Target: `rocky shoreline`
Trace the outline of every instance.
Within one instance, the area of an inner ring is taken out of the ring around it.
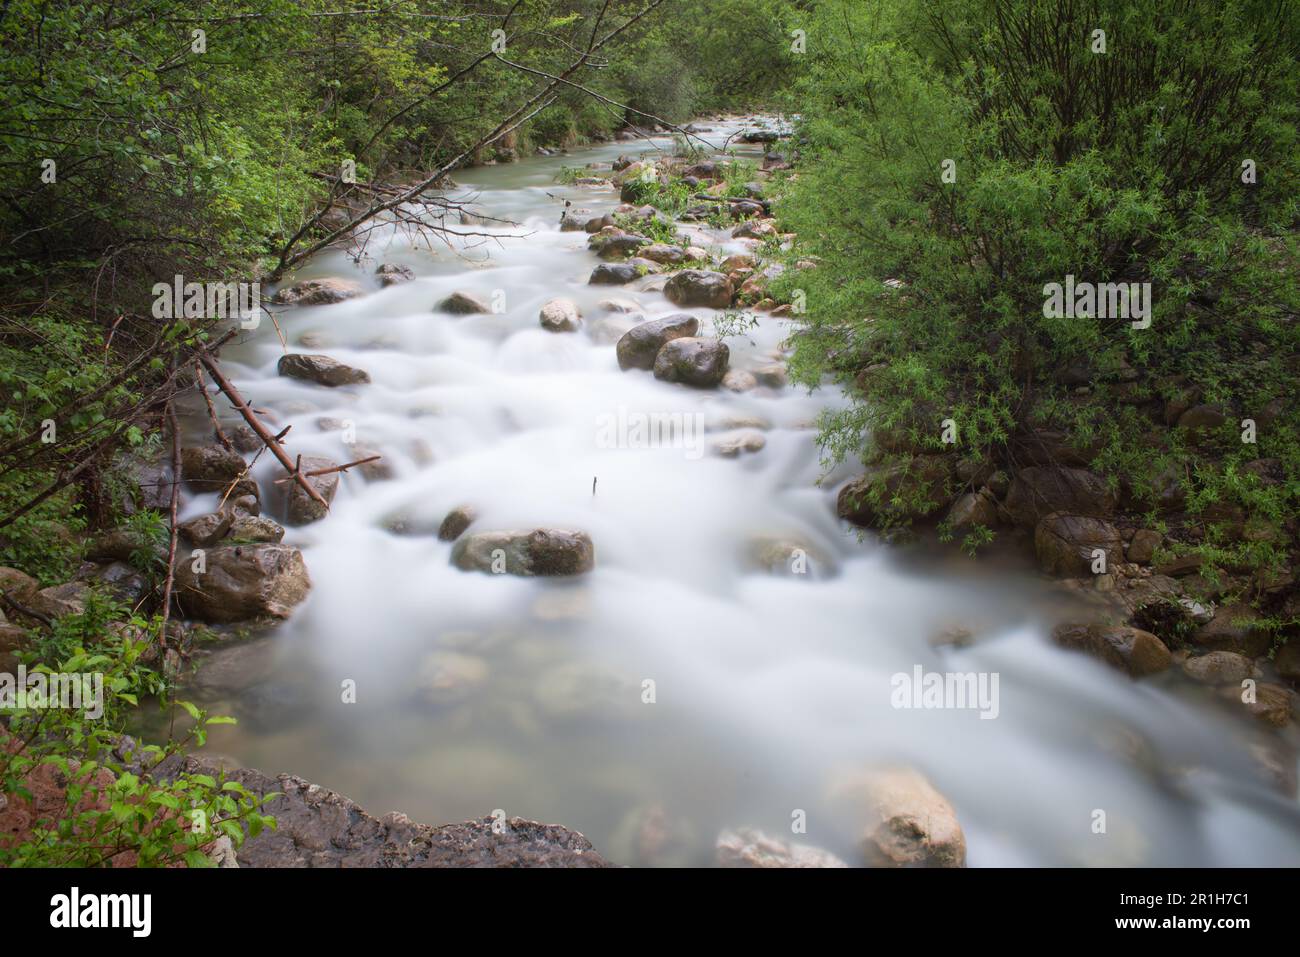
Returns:
[[[371,867],[386,868],[467,867],[591,868],[611,866],[581,834],[563,827],[514,818],[488,816],[480,820],[437,826],[415,823],[401,813],[391,813],[377,819],[344,796],[288,773],[272,777],[250,768],[227,767],[206,757],[190,757],[158,772],[165,776],[183,772],[226,776],[259,796],[278,795],[265,803],[264,810],[276,818],[278,827],[247,839],[230,860],[234,866],[260,868]]]

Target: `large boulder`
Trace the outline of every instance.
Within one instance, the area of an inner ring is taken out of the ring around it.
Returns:
[[[273,301],[277,303],[307,306],[335,303],[359,296],[363,293],[361,285],[356,281],[334,278],[323,278],[306,280],[281,289],[275,294]]]
[[[311,585],[301,552],[296,548],[281,544],[256,544],[252,545],[224,545],[205,551],[203,558],[203,571],[196,571],[194,560],[181,561],[176,571],[176,600],[184,616],[215,623],[231,623],[265,617],[284,619],[306,597]]]
[[[712,388],[719,384],[726,372],[729,358],[729,348],[722,340],[691,337],[682,337],[669,340],[660,350],[654,361],[653,373],[656,378],[700,388]]]
[[[850,776],[833,787],[832,799],[845,807],[845,813],[863,822],[862,847],[865,862],[872,867],[960,868],[966,865],[966,840],[952,804],[919,771],[909,768],[895,768]]]
[[[552,332],[569,332],[576,331],[581,325],[581,318],[578,308],[571,300],[563,298],[555,298],[546,302],[541,308],[539,315],[539,320],[542,328]]]
[[[280,358],[277,365],[278,375],[311,382],[330,387],[371,382],[370,377],[366,371],[349,366],[325,355],[307,354],[287,354]]]
[[[733,294],[733,288],[730,280],[721,273],[705,270],[687,269],[674,274],[665,285],[664,294],[674,304],[685,307],[705,307],[717,309],[724,309],[730,304]]]
[[[1051,513],[1040,520],[1035,531],[1035,549],[1040,566],[1046,573],[1066,577],[1081,577],[1092,573],[1096,550],[1101,550],[1105,557],[1105,566],[1100,573],[1112,571],[1124,558],[1122,538],[1117,528],[1106,520],[1062,513]]]
[[[336,493],[341,476],[337,471],[311,477],[307,473],[333,468],[337,463],[326,458],[315,456],[303,456],[299,465],[308,483],[324,500],[326,505],[322,506],[296,480],[283,483],[285,491],[285,517],[288,524],[299,525],[307,524],[324,518],[328,513],[328,505]],[[289,473],[282,473],[281,478],[285,477]]]
[[[625,370],[635,368],[648,370],[653,368],[657,355],[666,343],[674,339],[694,336],[698,330],[698,319],[688,314],[680,313],[636,325],[620,338],[616,346],[616,354],[620,368]]]
[[[1054,629],[1052,637],[1057,644],[1068,649],[1082,651],[1135,678],[1139,678],[1166,670],[1172,663],[1172,656],[1168,648],[1157,636],[1141,629],[1126,626],[1063,624]]]
[[[1089,470],[1059,466],[1035,466],[1019,470],[1011,484],[1004,505],[1009,517],[1014,524],[1031,529],[1045,516],[1053,512],[1063,512],[1076,515],[1103,517],[1111,515],[1115,506],[1115,498],[1102,477]]]
[[[550,529],[514,531],[497,531],[466,534],[458,539],[452,549],[451,563],[462,570],[521,576],[566,576],[590,572],[594,566],[594,546],[586,532]]]
[[[200,446],[188,446],[182,449],[182,478],[191,490],[201,493],[224,493],[233,483],[237,483],[232,497],[248,494],[257,494],[256,484],[244,476],[247,464],[239,453],[214,443]]]

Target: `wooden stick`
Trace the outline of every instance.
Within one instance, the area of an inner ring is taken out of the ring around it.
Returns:
[[[166,632],[170,611],[170,604],[174,581],[174,569],[178,540],[178,506],[182,467],[180,447],[179,427],[174,408],[174,401],[168,400],[166,408],[166,419],[171,432],[172,484],[170,499],[170,530],[167,563],[167,573],[163,589],[161,619],[158,640],[161,647],[166,645]]]
[[[284,468],[296,478],[299,484],[313,500],[328,510],[329,505],[316,489],[301,475],[277,439],[254,414],[235,387],[231,384],[210,354],[204,352],[199,355],[199,360],[208,371],[213,380],[240,413],[253,431],[272,452]]]
[[[381,455],[378,454],[344,464],[311,471],[304,473],[306,477],[315,477],[340,472],[345,472],[352,467],[369,463],[381,459]],[[275,480],[275,484],[282,484],[293,479],[295,475],[290,475]]]
[[[194,365],[196,378],[196,386],[204,398],[210,418],[213,424],[215,434],[220,443],[228,450],[233,450],[233,444],[222,429],[209,394],[206,389],[201,366],[196,360]]]

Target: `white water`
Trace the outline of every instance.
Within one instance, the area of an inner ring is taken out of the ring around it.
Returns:
[[[856,819],[831,807],[826,790],[839,770],[899,760],[922,768],[954,805],[967,834],[971,866],[1072,864],[1267,865],[1300,863],[1300,817],[1294,803],[1272,791],[1242,744],[1259,733],[1166,677],[1137,684],[1088,659],[1054,649],[1045,634],[1057,610],[1028,570],[950,556],[913,562],[841,525],[834,516],[834,491],[850,469],[821,477],[812,419],[838,397],[825,391],[698,392],[618,369],[612,342],[592,339],[604,297],[636,298],[649,319],[678,311],[660,293],[585,284],[595,261],[581,232],[559,233],[560,195],[598,215],[617,204],[615,191],[554,184],[556,170],[647,148],[628,143],[457,174],[484,210],[522,225],[465,228],[495,236],[460,239],[456,249],[412,247],[406,237],[376,237],[360,266],[335,251],[297,275],[358,277],[374,291],[346,303],[279,313],[291,351],[324,353],[369,372],[374,383],[332,390],[276,376],[281,344],[269,323],[224,354],[225,371],[256,407],[273,411],[293,453],[357,458],[318,418],[351,420],[359,445],[379,450],[396,475],[386,482],[346,475],[328,519],[286,534],[303,550],[315,588],[291,620],[265,638],[220,652],[243,662],[228,690],[208,684],[210,706],[241,717],[239,727],[215,731],[209,748],[270,772],[290,771],[346,794],[377,815],[394,809],[431,824],[485,816],[494,810],[574,827],[616,863],[708,863],[718,830],[748,824],[788,838],[792,810],[808,812],[807,841],[855,862]],[[546,526],[587,530],[596,544],[596,571],[580,580],[559,583],[456,571],[434,531],[446,512],[464,503],[479,509],[473,531]],[[623,408],[645,412],[702,411],[713,429],[731,417],[770,422],[763,451],[731,460],[674,449],[600,449],[597,417]],[[998,672],[1000,714],[892,709],[890,677],[920,664],[927,670]],[[774,577],[746,563],[747,543],[757,535],[798,539],[834,561],[803,577]],[[767,316],[750,336],[729,339],[733,369],[769,364],[789,328]],[[433,304],[454,290],[506,295],[503,314],[457,317],[432,313]],[[538,327],[538,307],[552,295],[574,298],[587,318],[582,333],[553,335]],[[658,805],[671,835],[660,854],[638,850],[637,826]],[[977,642],[968,649],[932,649],[930,635],[954,623],[973,628]],[[409,263],[417,280],[380,291],[371,275],[378,262]],[[440,667],[460,674],[460,684],[422,695],[422,675]],[[426,532],[401,536],[385,527],[395,514]],[[1092,834],[1093,810],[1106,811],[1107,835]],[[356,681],[358,703],[341,703],[344,680]],[[656,682],[657,702],[641,703],[643,680]],[[263,461],[257,474],[267,490],[276,470]],[[207,497],[188,503],[187,515],[211,509]]]

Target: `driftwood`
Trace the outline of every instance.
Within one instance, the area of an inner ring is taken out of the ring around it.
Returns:
[[[221,371],[214,358],[207,351],[199,354],[199,360],[207,370],[212,379],[243,417],[253,431],[271,451],[284,468],[293,476],[308,495],[328,511],[329,505],[316,489],[300,474],[276,436],[272,434],[253,412],[237,390]]]

